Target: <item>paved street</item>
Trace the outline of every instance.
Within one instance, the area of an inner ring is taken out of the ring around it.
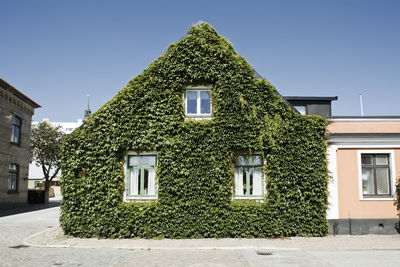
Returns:
[[[171,240],[143,240],[139,239],[107,240],[64,238],[58,226],[59,207],[18,214],[0,218],[0,266],[7,266],[400,266],[400,235],[394,236],[346,236],[319,238],[263,239],[225,239]]]

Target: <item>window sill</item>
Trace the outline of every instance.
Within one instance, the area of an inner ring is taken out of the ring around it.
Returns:
[[[7,194],[18,194],[18,191],[10,190],[9,191],[8,189]]]
[[[392,196],[362,196],[360,199],[360,201],[393,201],[396,199]]]
[[[21,147],[21,144],[20,143],[10,142],[10,144],[20,147]]]
[[[197,115],[186,115],[185,119],[187,120],[191,119],[196,120],[204,120],[202,119],[208,120],[212,119],[211,115],[207,116],[209,115],[205,116]]]
[[[125,201],[127,202],[138,201],[157,200],[159,198],[156,196],[138,196],[132,197],[132,196],[130,197],[126,197]]]
[[[263,200],[261,201],[265,200],[265,197],[263,196],[235,196],[231,199],[234,200]]]

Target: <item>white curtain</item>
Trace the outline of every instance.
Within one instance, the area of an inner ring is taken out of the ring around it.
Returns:
[[[148,169],[148,195],[155,195],[156,191],[155,193],[155,169]]]
[[[241,173],[242,175],[243,170],[240,168],[235,168],[235,194],[236,196],[240,196],[243,195],[243,179]]]
[[[262,188],[263,180],[262,182],[263,177],[261,168],[254,168],[253,175],[253,195],[262,195]]]
[[[131,177],[130,184],[130,195],[138,195],[139,193],[139,187],[138,189],[139,182],[139,175],[140,169],[131,169],[130,172],[130,179]]]

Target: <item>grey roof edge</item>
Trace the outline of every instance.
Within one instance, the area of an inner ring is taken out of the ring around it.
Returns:
[[[338,96],[328,96],[324,97],[318,96],[283,96],[285,99],[290,100],[306,100],[323,101],[331,101],[338,100]]]

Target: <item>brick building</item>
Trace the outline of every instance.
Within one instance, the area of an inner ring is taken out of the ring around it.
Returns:
[[[1,78],[0,78],[0,207],[22,205],[27,203],[28,178],[29,152],[32,116],[34,113],[34,109],[41,106]]]

